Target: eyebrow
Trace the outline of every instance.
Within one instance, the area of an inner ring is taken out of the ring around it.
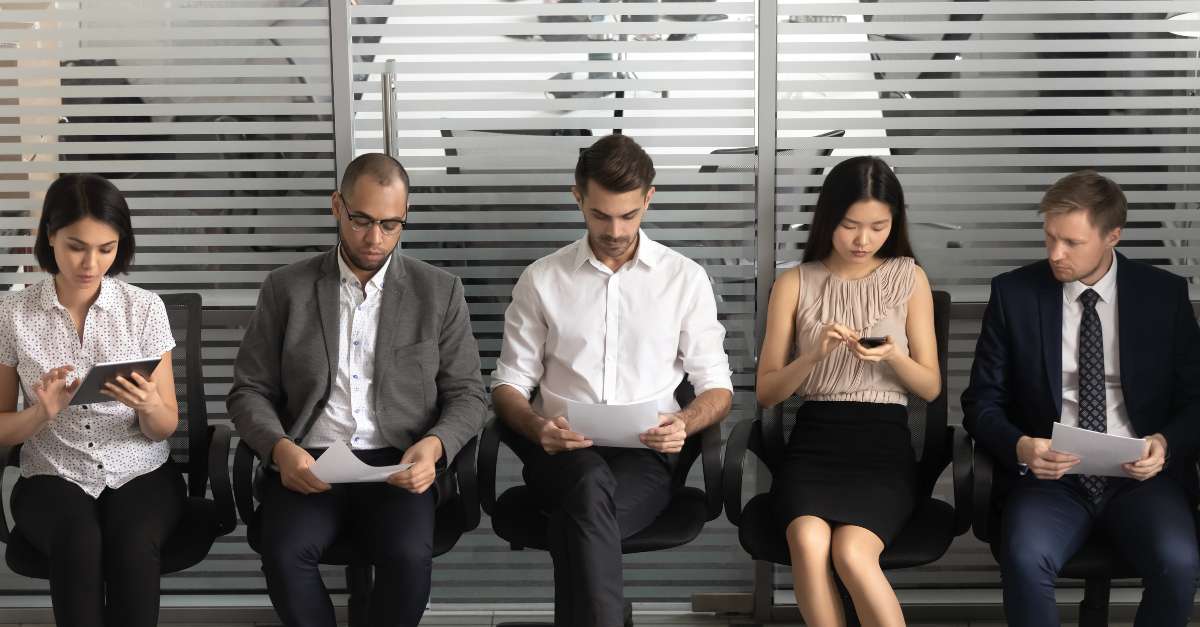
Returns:
[[[74,242],[84,245],[89,245],[88,243],[78,238],[69,236],[68,239]],[[104,246],[108,245],[117,244],[119,240],[114,240],[102,243],[97,246]]]
[[[870,222],[870,224],[881,224],[886,222],[891,221],[891,217],[887,218]],[[844,222],[848,222],[856,224],[860,224],[862,222],[846,217],[842,219]]]
[[[637,213],[643,209],[640,207],[631,210],[623,214],[616,216],[610,216],[609,214],[605,213],[598,208],[593,207],[589,209],[592,213],[601,217],[610,217],[629,218],[633,216]]]

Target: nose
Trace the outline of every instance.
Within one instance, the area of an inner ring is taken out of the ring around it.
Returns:
[[[856,232],[853,242],[857,245],[864,247],[869,243],[869,232],[865,229],[861,229]]]
[[[373,246],[382,242],[383,238],[382,226],[377,223],[372,223],[366,230],[364,234],[364,241],[368,244]]]
[[[95,250],[91,250],[84,253],[81,262],[81,268],[84,270],[89,270],[96,267],[99,253]]]
[[[1048,257],[1051,262],[1059,262],[1066,258],[1064,247],[1060,244],[1052,243],[1047,245]]]

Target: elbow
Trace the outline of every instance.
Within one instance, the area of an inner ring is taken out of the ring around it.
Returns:
[[[769,409],[783,400],[776,395],[762,388],[756,388],[756,398],[758,405],[764,409]]]

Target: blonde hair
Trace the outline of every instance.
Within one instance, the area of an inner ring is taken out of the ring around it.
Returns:
[[[1083,210],[1088,213],[1091,223],[1100,229],[1101,233],[1107,233],[1112,230],[1124,226],[1127,218],[1127,201],[1123,192],[1115,182],[1093,170],[1087,169],[1075,172],[1056,181],[1045,193],[1040,204],[1039,213],[1058,215]]]

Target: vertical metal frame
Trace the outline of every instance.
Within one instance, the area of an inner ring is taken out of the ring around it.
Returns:
[[[354,114],[353,81],[350,27],[351,27],[350,0],[329,0],[330,57],[335,163],[335,181],[340,183],[340,176],[354,156],[354,139],[353,120]]]
[[[384,142],[384,150],[386,154],[395,157],[398,153],[395,113],[395,74],[396,64],[394,60],[389,59],[384,70],[381,75],[382,88],[381,92],[382,102],[381,108],[382,112],[382,126]]]
[[[754,353],[756,358],[764,336],[770,291],[775,278],[777,221],[776,216],[776,162],[778,95],[778,0],[759,0],[757,4],[755,69],[756,87],[755,133],[757,140],[756,187],[756,227],[757,238],[755,342]],[[754,565],[753,588],[753,613],[755,620],[769,622],[773,620],[774,598],[774,565],[768,562],[756,561]],[[765,473],[756,472],[756,481],[761,491],[769,488]]]

